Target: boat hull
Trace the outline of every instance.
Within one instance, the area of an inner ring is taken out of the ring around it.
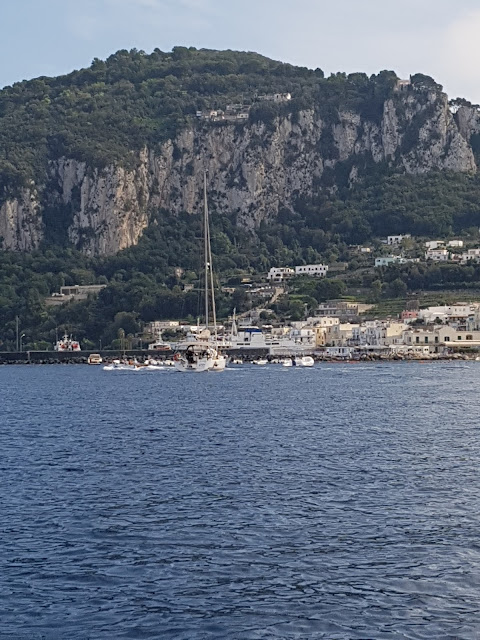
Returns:
[[[174,361],[174,365],[176,370],[184,373],[199,373],[207,371],[212,369],[214,362],[213,358],[203,358],[193,362],[189,362],[184,358],[180,358]]]
[[[225,357],[221,355],[220,355],[213,359],[213,365],[211,370],[214,371],[220,372],[225,370],[227,361]]]

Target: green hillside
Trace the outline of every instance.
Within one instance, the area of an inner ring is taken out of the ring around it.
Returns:
[[[381,119],[386,98],[396,99],[393,89],[398,76],[388,70],[369,78],[366,74],[335,74],[326,79],[321,69],[311,70],[274,61],[253,53],[221,52],[175,47],[172,52],[119,51],[104,62],[96,59],[90,67],[58,78],[40,78],[0,90],[0,204],[33,181],[48,191],[48,162],[63,156],[85,161],[90,169],[114,163],[130,168],[142,147],[156,148],[186,126],[191,126],[199,109],[224,108],[228,103],[241,101],[250,104],[249,121],[271,123],[280,115],[289,113],[293,119],[303,109],[312,108],[330,123],[335,123],[339,109],[350,109],[373,123]],[[108,258],[89,258],[68,245],[65,231],[69,214],[60,217],[58,208],[45,213],[46,236],[41,249],[27,255],[0,250],[0,350],[14,347],[16,315],[20,318],[27,343],[34,346],[53,341],[58,326],[95,343],[111,344],[120,328],[135,334],[144,322],[160,318],[196,316],[200,308],[196,285],[199,274],[200,226],[198,217],[159,210],[152,214],[151,223],[137,245]],[[390,233],[408,233],[425,238],[458,234],[475,241],[480,223],[480,182],[477,174],[434,172],[416,176],[403,173],[365,157],[355,158],[363,167],[362,180],[353,184],[349,180],[351,161],[339,162],[331,170],[325,171],[312,197],[299,194],[293,206],[251,231],[237,225],[234,212],[230,216],[212,211],[214,261],[222,284],[236,284],[246,275],[257,277],[273,266],[316,262],[351,261],[348,245],[373,242]],[[405,287],[391,287],[391,272],[376,275],[385,296],[423,288],[475,287],[480,279],[478,268],[468,272],[416,273],[412,268],[395,270],[395,279],[404,283]],[[108,284],[98,299],[59,308],[46,307],[43,299],[64,284]],[[220,316],[250,304],[244,291],[238,289],[234,295],[219,295]],[[429,91],[442,91],[432,79],[418,74],[412,80],[422,101]],[[256,101],[257,94],[291,92],[294,98],[287,104]],[[305,295],[311,301],[322,299],[323,291],[310,289]],[[333,142],[326,137],[321,141],[327,156]],[[373,284],[371,276],[359,284],[368,289]],[[186,271],[180,279],[174,275],[176,266]],[[194,284],[193,291],[184,292],[184,284]]]

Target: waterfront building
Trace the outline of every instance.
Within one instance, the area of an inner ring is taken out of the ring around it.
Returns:
[[[353,347],[343,346],[330,346],[326,348],[324,353],[329,357],[337,358],[348,359],[352,357],[354,351]]]
[[[420,345],[427,346],[430,353],[441,353],[453,348],[476,347],[480,347],[480,331],[467,331],[446,325],[432,325],[430,326],[409,329],[404,332],[404,344],[408,346]]]
[[[359,328],[359,324],[353,324],[348,322],[346,323],[340,323],[327,328],[326,335],[326,344],[330,346],[346,346],[352,339],[354,330]]]
[[[371,320],[363,323],[352,330],[352,337],[349,343],[356,346],[389,347],[390,345],[403,344],[403,334],[405,330],[405,325],[403,322],[391,321]]]

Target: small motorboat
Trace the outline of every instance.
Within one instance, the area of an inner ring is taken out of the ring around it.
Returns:
[[[285,359],[281,364],[285,367],[314,367],[314,359],[310,356],[303,356],[301,357],[294,357]]]

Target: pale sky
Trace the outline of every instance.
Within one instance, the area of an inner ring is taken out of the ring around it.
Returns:
[[[89,65],[94,57],[105,58],[119,49],[137,48],[150,53],[155,47],[167,52],[175,45],[255,51],[279,60],[313,68],[320,67],[328,74],[336,71],[376,73],[383,69],[393,69],[401,78],[417,72],[430,75],[445,88],[450,97],[463,97],[480,104],[480,84],[477,71],[480,54],[480,0],[272,0],[0,0],[0,86],[42,75],[58,75]]]

